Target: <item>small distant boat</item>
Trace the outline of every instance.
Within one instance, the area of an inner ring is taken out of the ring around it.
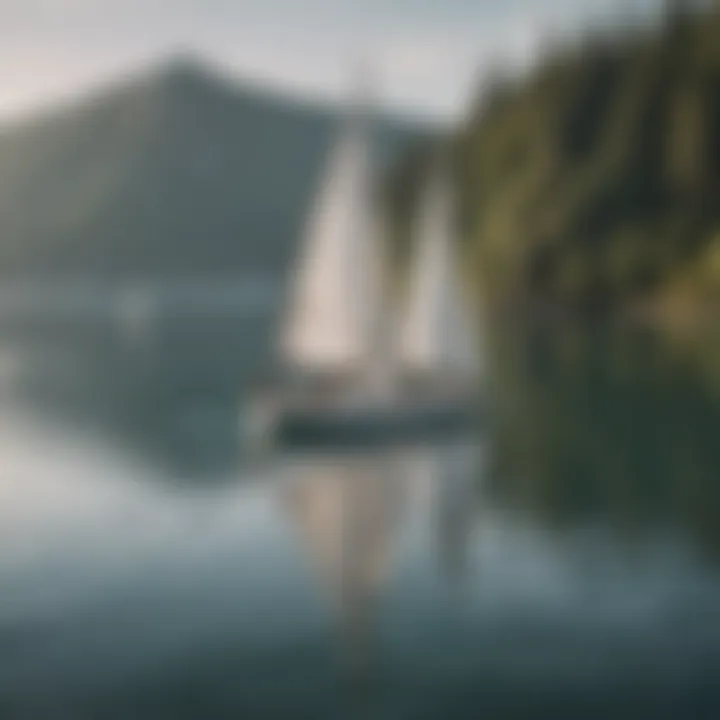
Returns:
[[[403,442],[419,438],[453,435],[470,426],[477,417],[476,389],[479,376],[477,346],[454,257],[452,198],[448,178],[440,172],[430,179],[416,224],[417,249],[407,307],[396,313],[389,289],[391,282],[378,206],[370,139],[371,117],[367,104],[358,104],[348,119],[334,148],[312,213],[289,300],[289,312],[281,334],[280,351],[284,373],[283,381],[249,403],[245,427],[249,435],[295,446],[358,446]]]

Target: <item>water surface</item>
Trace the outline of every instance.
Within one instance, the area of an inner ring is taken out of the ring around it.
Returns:
[[[638,333],[506,332],[488,345],[492,413],[481,432],[449,444],[358,454],[273,455],[258,462],[242,451],[238,424],[247,383],[267,366],[270,330],[260,318],[203,312],[129,326],[95,318],[7,327],[0,345],[0,718],[306,718],[718,717],[720,705],[720,594],[718,509],[720,403],[710,348],[695,355]]]

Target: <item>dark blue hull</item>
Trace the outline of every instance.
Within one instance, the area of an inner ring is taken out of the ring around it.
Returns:
[[[449,406],[421,408],[364,410],[351,413],[328,410],[288,410],[281,414],[275,426],[274,437],[275,443],[283,447],[301,448],[306,447],[357,448],[444,441],[471,431],[480,423],[480,413],[476,407]]]

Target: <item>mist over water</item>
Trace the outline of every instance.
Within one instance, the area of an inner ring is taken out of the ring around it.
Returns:
[[[699,357],[679,353],[653,337],[626,332],[510,331],[494,334],[488,348],[492,413],[479,435],[436,447],[399,448],[373,454],[250,457],[241,444],[241,410],[245,389],[267,362],[271,332],[265,318],[243,312],[183,312],[137,325],[100,318],[24,322],[3,328],[0,354],[0,718],[14,718],[414,717],[715,717],[720,703],[720,594],[718,514],[720,454],[714,439],[720,412],[709,342]]]

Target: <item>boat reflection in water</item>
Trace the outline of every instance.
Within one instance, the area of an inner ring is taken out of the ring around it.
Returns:
[[[378,689],[381,659],[377,626],[386,590],[390,588],[395,573],[400,571],[418,529],[423,535],[431,526],[443,576],[459,581],[467,573],[468,544],[478,515],[475,497],[481,454],[477,445],[457,442],[440,448],[388,450],[385,454],[324,456],[293,463],[290,482],[282,488],[281,501],[333,609],[341,656],[340,661],[355,699]]]

